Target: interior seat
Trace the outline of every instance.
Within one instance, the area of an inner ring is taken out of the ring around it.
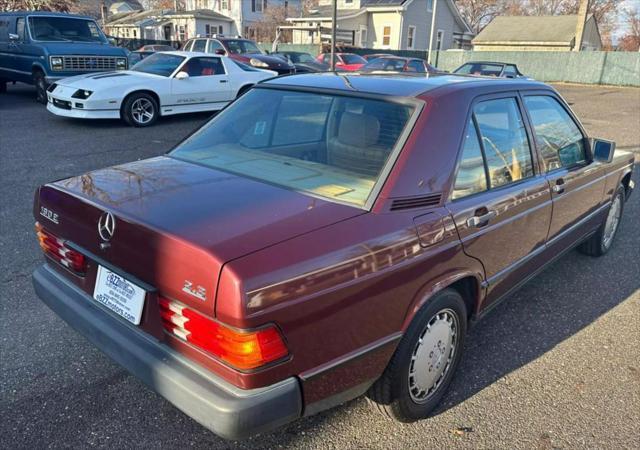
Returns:
[[[328,141],[327,156],[328,164],[354,172],[358,172],[366,175],[377,176],[388,156],[390,150],[385,146],[379,145],[380,129],[380,122],[375,116],[348,112],[344,112],[340,119],[337,135],[330,137]]]

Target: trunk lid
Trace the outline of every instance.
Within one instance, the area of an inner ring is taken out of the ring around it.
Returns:
[[[154,287],[163,294],[176,299],[210,316],[214,315],[217,284],[221,269],[226,262],[277,243],[351,217],[362,214],[362,210],[321,200],[296,192],[220,171],[167,157],[160,157],[94,171],[40,187],[35,213],[37,220],[60,238],[68,240],[116,268]],[[98,223],[104,212],[112,212],[117,225],[105,249],[100,247],[104,242],[98,231]],[[93,280],[87,279],[85,289],[92,294]],[[57,223],[51,220],[52,214],[56,214]]]

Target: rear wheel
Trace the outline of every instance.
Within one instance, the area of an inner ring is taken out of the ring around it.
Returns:
[[[157,121],[159,114],[159,107],[155,98],[146,93],[141,92],[132,94],[128,97],[125,100],[122,107],[122,118],[130,125],[136,127],[146,127],[152,125]]]
[[[47,84],[44,73],[38,70],[33,73],[33,82],[35,86],[36,90],[36,99],[39,103],[43,104],[47,104]]]
[[[625,197],[625,191],[624,186],[620,186],[613,198],[606,218],[594,235],[580,245],[578,248],[582,253],[592,256],[599,256],[603,255],[609,251],[617,234],[624,207]]]
[[[378,410],[388,417],[403,422],[410,422],[427,417],[438,404],[448,388],[461,358],[467,326],[467,319],[465,303],[460,294],[453,289],[446,289],[435,296],[418,312],[401,341],[384,373],[369,391],[368,396]]]
[[[0,93],[6,93],[7,91],[7,80],[0,78]]]

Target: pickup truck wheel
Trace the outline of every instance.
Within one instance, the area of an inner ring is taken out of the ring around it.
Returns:
[[[129,125],[136,127],[146,127],[152,125],[157,121],[159,113],[159,109],[157,101],[150,95],[142,92],[140,93],[135,93],[126,98],[122,107],[122,116]]]
[[[47,85],[46,80],[44,74],[39,70],[34,72],[33,77],[33,82],[35,86],[36,90],[36,99],[39,103],[47,105],[47,91],[46,93]]]
[[[410,422],[428,417],[440,401],[449,386],[461,358],[467,326],[467,317],[465,304],[460,294],[452,289],[446,289],[435,296],[418,312],[399,344],[390,362],[380,379],[377,380],[368,393],[369,400],[387,417],[403,422]]]
[[[594,235],[580,245],[578,248],[582,253],[592,256],[601,256],[608,252],[612,246],[615,237],[618,231],[620,222],[624,208],[625,198],[625,191],[623,186],[620,186],[613,198],[606,218]]]

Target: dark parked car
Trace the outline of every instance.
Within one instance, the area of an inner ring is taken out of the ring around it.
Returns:
[[[203,52],[227,56],[239,62],[261,69],[265,69],[274,71],[281,75],[295,73],[295,68],[293,64],[281,57],[264,54],[254,41],[240,38],[227,37],[220,35],[213,38],[197,38],[187,41],[182,50],[186,51]]]
[[[519,70],[515,64],[495,62],[475,61],[472,62],[468,62],[462,65],[452,72],[456,74],[469,75],[477,75],[510,78],[527,78]]]
[[[204,426],[227,438],[242,438],[321,411],[367,392],[382,412],[403,422],[426,418],[442,398],[460,362],[467,326],[574,245],[589,255],[599,256],[611,249],[627,198],[632,193],[633,154],[613,151],[614,143],[591,139],[557,91],[539,82],[461,77],[346,76],[327,73],[276,78],[260,83],[164,156],[95,171],[42,186],[36,191],[34,210],[38,238],[47,262],[34,272],[35,291],[47,305],[94,344]]]
[[[313,56],[308,53],[289,51],[284,51],[282,52],[276,52],[269,54],[272,56],[278,56],[283,58],[295,65],[296,73],[308,73],[329,71],[330,67],[329,64],[317,61]]]
[[[120,70],[126,70],[128,66],[126,49],[111,46],[94,20],[88,17],[48,12],[23,12],[0,12],[0,92],[6,91],[6,82],[22,82],[35,85],[37,100],[43,104],[47,103],[46,91],[49,85],[60,79],[87,73]]]
[[[431,74],[440,74],[445,73],[432,66],[422,59],[416,58],[399,57],[393,56],[385,56],[370,60],[359,70],[362,72],[401,72]]]

